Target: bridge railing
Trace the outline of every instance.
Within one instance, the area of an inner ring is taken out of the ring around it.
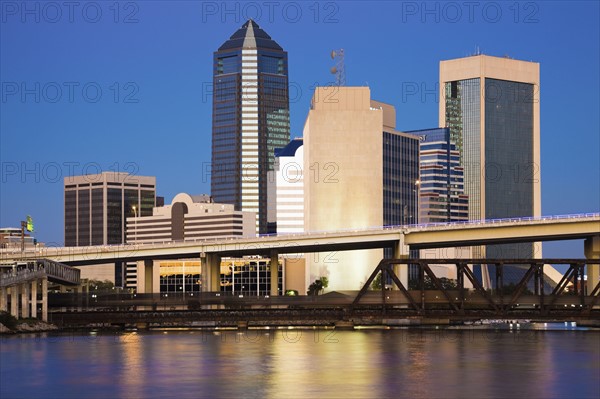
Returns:
[[[51,260],[44,259],[39,262],[43,265],[43,269],[50,278],[61,280],[73,284],[80,284],[80,270]]]
[[[0,287],[6,287],[45,277],[47,275],[43,269],[39,270],[34,270],[25,269],[14,272],[11,271],[0,274]]]
[[[566,220],[579,219],[600,218],[600,213],[587,213],[583,214],[558,215],[544,216],[523,217],[505,218],[473,220],[454,222],[431,223],[421,224],[417,224],[401,226],[386,226],[386,228],[401,228],[403,227],[421,229],[435,227],[451,227],[456,226],[458,227],[468,225],[481,225],[490,224],[495,225],[500,224],[531,223],[545,221],[549,222]]]
[[[16,268],[0,274],[0,287],[5,287],[22,283],[36,279],[47,277],[53,280],[57,280],[71,284],[80,284],[80,270],[57,262],[46,259],[42,259],[34,262],[28,262],[24,265],[20,265]]]
[[[315,231],[299,233],[291,233],[268,235],[262,235],[258,238],[280,237],[293,238],[311,237],[317,235],[326,236],[330,234],[357,233],[387,230],[419,230],[429,228],[447,228],[482,225],[492,225],[522,223],[549,222],[578,219],[600,219],[600,213],[585,213],[579,214],[540,216],[513,218],[487,219],[456,222],[450,222],[419,224],[376,226],[365,228],[341,229],[334,231]],[[179,245],[190,246],[207,243],[253,239],[257,237],[237,237],[221,238],[212,238],[178,241],[137,242],[124,244],[72,247],[47,247],[24,251],[10,250],[0,250],[1,258],[8,260],[20,258],[49,257],[79,255],[89,255],[91,259],[95,255],[104,252],[120,252],[135,251],[139,249],[148,249]]]

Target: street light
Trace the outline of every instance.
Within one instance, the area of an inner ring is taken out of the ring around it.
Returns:
[[[416,190],[416,200],[415,219],[414,224],[418,224],[419,222],[419,217],[420,211],[419,207],[420,197],[420,185],[421,183],[419,179],[418,178],[415,182]]]
[[[134,222],[134,240],[137,244],[137,208],[134,204],[132,207],[132,208],[134,212],[135,217]]]

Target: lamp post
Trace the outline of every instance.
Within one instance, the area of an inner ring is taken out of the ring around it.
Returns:
[[[235,295],[235,263],[233,262],[232,261],[230,269],[232,270],[232,296]]]
[[[25,230],[27,225],[25,221],[21,221],[21,257],[24,257],[25,245]]]
[[[420,186],[421,182],[418,178],[415,182],[416,191],[415,208],[415,219],[414,224],[418,224],[419,222],[419,215],[420,211],[419,207],[420,197]]]
[[[134,242],[138,243],[137,242],[137,207],[134,205],[133,204],[132,208],[134,212],[135,217],[134,222]]]

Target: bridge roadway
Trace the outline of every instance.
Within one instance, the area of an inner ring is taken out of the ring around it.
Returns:
[[[267,256],[273,258],[280,254],[326,252],[380,248],[394,248],[396,257],[408,257],[410,247],[415,249],[559,240],[586,239],[585,250],[587,258],[600,259],[600,212],[574,215],[533,217],[447,223],[382,227],[325,232],[267,236],[251,238],[173,242],[103,246],[43,248],[33,251],[11,253],[1,252],[3,263],[42,258],[50,259],[73,266],[79,266],[114,262],[199,257],[207,266],[206,281],[209,291],[218,286],[220,258],[253,255]],[[599,279],[597,267],[588,274],[588,281],[594,286]],[[277,281],[276,273],[272,273],[272,283]]]
[[[203,240],[179,242],[165,242],[100,246],[68,247],[48,247],[22,252],[2,252],[0,261],[6,263],[43,258],[76,266],[106,263],[117,261],[131,261],[149,259],[167,259],[195,257],[203,257],[209,254],[217,254],[221,256],[237,256],[254,255],[271,256],[274,252],[279,254],[323,252],[380,248],[403,246],[400,253],[408,255],[408,247],[417,249],[557,240],[584,239],[600,236],[600,212],[577,215],[503,219],[457,223],[450,223],[381,227],[361,229],[266,236],[252,238]]]

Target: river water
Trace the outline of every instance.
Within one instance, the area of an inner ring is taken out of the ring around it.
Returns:
[[[23,335],[0,338],[0,398],[228,398],[467,398],[600,398],[600,331],[561,328],[559,330],[543,330],[416,329],[335,331],[331,330],[275,330],[221,331],[180,330],[141,332],[96,332]]]

